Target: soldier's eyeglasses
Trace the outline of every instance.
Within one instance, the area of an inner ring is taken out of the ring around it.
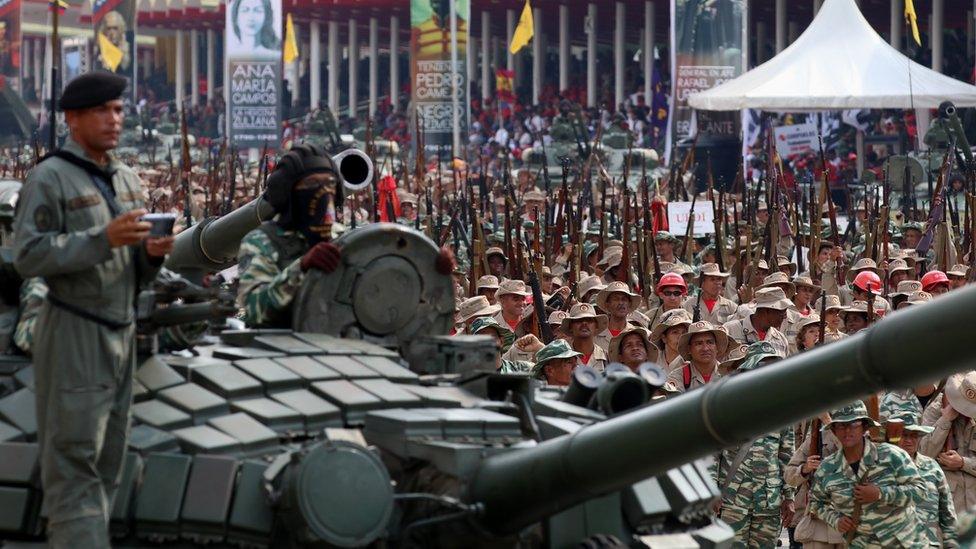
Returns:
[[[684,294],[682,293],[684,292],[676,291],[666,291],[662,292],[662,294],[667,297],[679,297]]]

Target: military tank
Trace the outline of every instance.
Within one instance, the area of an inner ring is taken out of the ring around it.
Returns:
[[[454,314],[450,277],[432,271],[438,248],[421,233],[398,225],[374,223],[339,237],[344,259],[337,272],[308,275],[295,306],[293,330],[226,329],[183,352],[144,355],[135,376],[134,421],[119,494],[113,506],[111,528],[120,545],[185,544],[250,547],[468,546],[473,547],[730,547],[733,532],[710,512],[718,493],[702,458],[885,387],[908,387],[968,368],[976,352],[964,345],[976,316],[976,289],[961,290],[956,298],[905,311],[858,335],[759,370],[727,377],[702,389],[660,402],[649,399],[654,379],[621,372],[603,378],[579,369],[567,390],[544,387],[528,376],[495,373],[496,349],[488,337],[446,335]],[[8,376],[17,390],[0,401],[0,538],[38,540],[42,525],[30,366]],[[233,264],[239,238],[273,212],[260,198],[223,218],[208,220],[181,234],[166,266],[192,278]],[[355,184],[369,160],[355,153],[339,160],[346,181]],[[921,349],[915,344],[918,324],[928,326],[948,343]],[[177,312],[156,317],[161,323],[186,321]]]

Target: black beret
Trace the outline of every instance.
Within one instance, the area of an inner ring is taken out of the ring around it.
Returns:
[[[96,71],[83,74],[73,79],[65,86],[58,103],[60,110],[70,110],[83,109],[101,105],[112,100],[119,99],[127,86],[127,79],[115,74],[103,71]]]

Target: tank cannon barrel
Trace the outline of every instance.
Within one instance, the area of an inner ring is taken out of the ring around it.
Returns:
[[[469,485],[468,500],[484,504],[483,525],[499,534],[509,534],[583,501],[615,491],[688,462],[837,407],[880,389],[912,387],[972,367],[976,349],[971,343],[972,324],[976,321],[976,287],[953,292],[952,297],[902,312],[857,335],[752,372],[731,376],[679,397],[587,426],[572,434],[541,443],[537,447],[490,456],[483,462]],[[925,333],[938,334],[942,345],[919,344],[919,326],[926,326]]]
[[[276,212],[270,203],[260,197],[222,217],[203,220],[177,235],[172,252],[166,260],[165,266],[172,270],[198,279],[203,273],[215,271],[230,267],[235,263],[241,240],[245,235],[263,222],[273,218]],[[364,188],[373,180],[373,165],[371,159],[359,149],[348,149],[333,156],[342,183],[346,188],[354,191]]]

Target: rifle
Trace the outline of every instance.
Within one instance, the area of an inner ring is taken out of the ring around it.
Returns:
[[[554,336],[551,326],[546,322],[545,311],[545,306],[538,276],[536,275],[535,271],[529,271],[528,278],[533,297],[533,307],[535,319],[535,324],[537,324],[543,343],[547,344],[554,340]]]
[[[916,248],[920,259],[924,259],[932,243],[935,228],[942,220],[944,213],[946,182],[952,166],[952,162],[953,156],[949,153],[955,146],[953,141],[950,141],[949,149],[947,149],[939,174],[939,178],[933,195],[933,200],[925,230]]]
[[[692,262],[688,256],[692,253],[693,249],[691,245],[691,241],[693,237],[693,230],[695,218],[695,209],[698,193],[695,193],[692,198],[692,201],[687,223],[682,247],[681,258],[685,259],[686,263],[691,264]]]
[[[822,455],[822,440],[820,431],[821,429],[822,423],[819,417],[815,417],[811,422],[810,427],[811,431],[808,449],[808,455]]]
[[[826,160],[823,145],[823,141],[818,124],[818,132],[819,152],[822,168],[822,183],[821,194],[819,200],[821,208],[825,200],[828,207],[828,212],[832,235],[832,240],[835,247],[840,247],[836,209],[829,189],[828,174],[828,164]],[[842,280],[838,280],[838,284],[841,284]],[[836,274],[839,274],[839,268]]]
[[[190,177],[191,169],[191,159],[189,147],[187,124],[185,108],[181,110],[181,184],[184,194],[184,214],[187,227],[192,226]]]
[[[693,309],[693,323],[701,321],[701,302],[703,291],[699,287],[695,305],[694,305]]]
[[[821,294],[820,299],[821,299],[820,316],[821,320],[819,330],[819,341],[818,339],[819,346],[825,344],[825,331],[827,322],[825,314],[826,312],[826,302],[827,294],[825,290],[821,290]]]
[[[630,288],[630,262],[631,264],[630,243],[631,226],[630,219],[630,202],[628,193],[628,189],[625,182],[623,187],[622,234],[622,253],[621,262],[618,268],[617,279],[622,282],[626,283],[628,288]]]

